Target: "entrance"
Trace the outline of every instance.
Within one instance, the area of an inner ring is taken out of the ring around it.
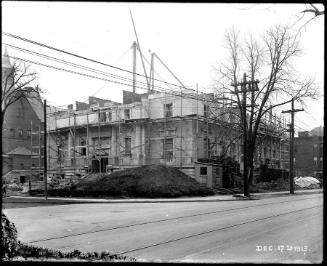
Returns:
[[[105,173],[106,171],[106,165],[108,165],[108,158],[101,158],[100,161],[97,159],[93,159],[92,162],[92,172],[95,173],[100,173],[98,172]]]
[[[101,158],[101,173],[106,173],[106,165],[108,165],[108,158]]]

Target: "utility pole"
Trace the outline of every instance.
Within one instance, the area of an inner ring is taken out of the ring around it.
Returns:
[[[198,106],[198,83],[196,83],[197,94],[196,103],[196,157],[197,161],[199,157],[198,137],[199,133],[198,135],[199,129],[199,123]]]
[[[47,149],[46,151],[47,145],[47,127],[46,110],[46,100],[44,100],[44,130],[43,128],[44,134],[44,143],[43,147],[44,151],[43,157],[44,167],[44,176],[45,194],[45,200],[47,200],[47,166]]]
[[[235,84],[231,84],[231,86],[235,87],[235,94],[242,93],[243,97],[241,107],[241,113],[243,113],[243,115],[241,115],[243,122],[242,120],[243,126],[243,172],[244,192],[244,196],[248,197],[249,195],[248,174],[248,158],[247,146],[248,142],[247,137],[247,132],[248,128],[247,125],[246,108],[248,107],[246,104],[246,93],[251,92],[257,91],[259,90],[257,84],[260,81],[256,80],[248,81],[246,79],[246,73],[244,73],[243,78],[243,82],[239,82]],[[238,86],[241,86],[241,90],[239,92],[237,89]],[[251,106],[255,103],[252,102],[250,106]],[[248,85],[248,89],[246,89],[246,85]]]
[[[182,136],[183,132],[182,131],[183,127],[182,122],[183,124],[182,111],[182,105],[183,101],[182,88],[181,89],[181,103],[180,101],[181,106],[180,110],[181,112],[180,117],[181,115],[180,126],[180,166],[182,170],[182,166],[183,162],[182,164],[183,157],[182,154],[183,156],[182,150],[182,146],[183,134]]]
[[[287,131],[290,132],[290,151],[289,149],[290,157],[289,176],[290,178],[290,194],[294,194],[294,175],[293,171],[294,155],[294,114],[295,112],[304,111],[304,109],[294,109],[294,98],[292,98],[291,103],[291,110],[282,111],[282,113],[291,113],[291,124],[289,124],[290,129]]]

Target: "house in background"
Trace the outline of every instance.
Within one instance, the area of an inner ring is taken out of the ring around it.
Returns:
[[[30,95],[30,97],[20,99],[7,108],[4,118],[4,122],[2,130],[2,148],[3,146],[2,163],[3,167],[2,174],[4,175],[12,171],[19,171],[23,172],[30,171],[32,167],[39,167],[39,159],[32,159],[31,157],[36,155],[35,151],[32,151],[31,146],[31,131],[37,131],[43,119],[43,104],[40,96],[37,92],[37,94]],[[2,80],[4,80],[9,74],[12,69],[12,65],[8,57],[6,49],[2,57]]]
[[[294,167],[296,176],[316,176],[322,175],[323,167],[323,127],[319,127],[309,131],[299,132],[298,137],[295,138],[294,145]]]

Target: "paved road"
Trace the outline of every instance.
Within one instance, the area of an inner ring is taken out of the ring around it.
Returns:
[[[60,205],[12,209],[3,210],[17,226],[20,240],[31,244],[64,250],[101,251],[107,250],[117,253],[151,261],[206,262],[322,262],[322,194],[311,194],[246,201],[194,202],[149,203],[116,203]]]

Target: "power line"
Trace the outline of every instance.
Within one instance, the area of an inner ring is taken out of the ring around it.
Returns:
[[[72,63],[72,62],[61,59],[33,51],[19,47],[4,43],[5,44],[15,49],[17,49],[21,51],[51,60],[67,65],[71,66],[88,71],[89,71],[107,76],[113,77],[119,79],[132,82],[132,79],[113,74],[105,72],[92,68],[83,66],[83,65]],[[160,89],[166,91],[168,90],[164,88],[157,85],[153,87],[157,89]],[[137,83],[138,83],[145,86],[148,85],[143,82],[137,81]],[[18,58],[21,60],[26,61],[27,59]],[[167,86],[167,84],[171,84],[164,81],[161,82],[164,82]],[[38,63],[34,62],[36,64],[42,65],[38,61]],[[140,87],[137,88],[145,89],[146,88]],[[57,68],[59,70],[63,70],[58,68]],[[33,63],[33,61],[29,62]],[[168,86],[171,88],[169,85]],[[179,96],[179,91],[178,94]]]
[[[127,72],[131,74],[133,74],[133,72],[122,68],[118,67],[96,60],[70,52],[57,48],[38,42],[22,37],[9,33],[3,32],[4,35],[17,39],[27,42],[43,47],[63,53],[82,59],[95,63],[99,64],[116,69],[122,71]],[[138,73],[134,73],[137,75],[142,77],[146,77],[147,76]],[[155,79],[153,80],[157,81],[167,83],[167,82],[161,80]],[[180,87],[181,86],[171,83],[168,84],[178,87]]]
[[[75,67],[81,69],[108,76],[112,77],[126,81],[132,81],[132,79],[109,73],[99,70],[90,67],[86,67],[82,65],[73,63],[72,62],[57,58],[33,51],[19,47],[15,46],[6,43],[2,43],[14,49],[41,57],[54,61],[59,62],[63,64]],[[146,83],[139,82],[138,83],[144,84]]]
[[[13,56],[7,56],[10,57],[10,58],[20,60],[25,62],[34,64],[47,67],[50,68],[67,72],[80,75],[83,76],[92,78],[97,79],[114,83],[122,85],[130,86],[132,85],[128,84],[112,80],[95,76],[83,73],[70,70],[61,68],[60,67],[56,67],[49,65],[37,62],[30,60],[25,59]],[[146,88],[140,87],[137,88],[144,89]]]
[[[67,72],[84,76],[92,78],[110,82],[118,84],[127,86],[132,87],[132,85],[113,80],[108,79],[91,75],[79,72],[61,68],[38,62],[18,57],[10,56],[7,57],[20,60],[30,63],[55,69]],[[160,92],[164,92],[171,95],[177,96],[181,97],[181,93],[176,91],[166,89],[158,86],[154,86],[156,90]],[[200,99],[198,95],[196,98],[193,94],[193,97],[192,94],[188,94],[188,95],[184,93],[183,96],[188,98],[195,99]],[[203,96],[202,100],[206,101],[207,102],[217,103],[216,101],[210,100],[207,97]],[[135,86],[140,89],[146,90],[148,89],[140,86]],[[204,95],[204,93],[201,94]],[[138,82],[141,83],[143,82]]]
[[[8,57],[24,61],[30,63],[55,69],[57,70],[64,71],[70,73],[76,74],[84,76],[101,80],[111,82],[118,84],[127,86],[132,87],[132,85],[116,81],[98,77],[96,76],[85,74],[83,73],[56,67],[38,62],[33,61],[17,57],[9,56]],[[187,98],[198,100],[204,100],[204,101],[213,103],[217,104],[217,101],[207,99],[207,98],[202,99],[197,96],[198,97],[191,96],[191,94],[188,95],[184,94]],[[169,92],[168,92],[169,90],[158,87],[164,90],[162,91],[166,93],[167,93],[167,94],[180,97],[181,96],[179,92],[173,92],[175,93]],[[138,88],[146,90],[148,88],[140,87],[138,85]]]
[[[21,40],[27,42],[43,47],[57,51],[63,53],[82,59],[95,63],[96,63],[126,72],[133,74],[131,71],[108,64],[92,59],[70,52],[57,48],[38,42],[16,35],[9,33],[3,32],[4,35]],[[157,79],[153,78],[153,80],[165,83],[166,85],[169,84],[176,87],[180,88],[181,86],[172,83]],[[197,93],[197,91],[193,89],[189,88],[186,88],[185,86],[183,87],[195,93]],[[137,75],[143,77],[147,77],[144,75],[140,75],[142,74],[134,73]]]

